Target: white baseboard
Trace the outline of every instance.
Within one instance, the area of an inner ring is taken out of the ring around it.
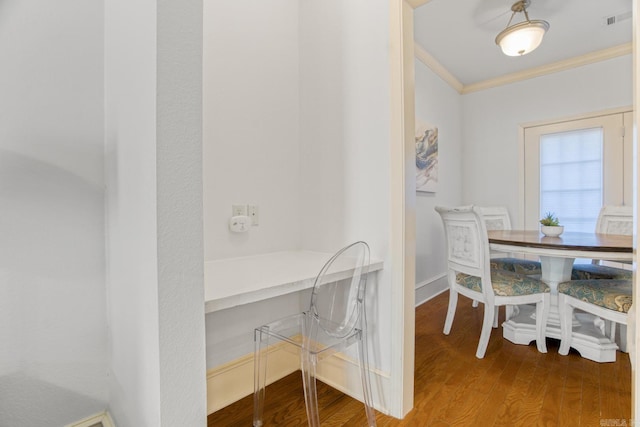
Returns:
[[[253,393],[254,381],[254,375],[253,354],[249,354],[235,360],[207,371],[207,413],[210,414],[239,400]],[[350,396],[362,401],[362,389],[358,364],[339,353],[321,361],[318,365],[317,377],[321,381]],[[300,369],[299,355],[291,351],[292,347],[283,342],[270,347],[268,357],[267,384],[270,384]],[[388,407],[383,396],[383,390],[389,390],[390,379],[388,373],[370,370],[373,393],[373,399],[376,410],[388,415]]]
[[[362,387],[359,364],[343,354],[339,353],[324,360],[318,364],[317,378],[321,381],[357,400],[363,401]],[[388,403],[384,397],[384,390],[390,390],[390,374],[379,370],[369,369],[372,392],[373,405],[376,410],[386,415],[390,415],[389,407]]]
[[[107,410],[98,414],[93,415],[76,422],[69,424],[64,427],[90,427],[96,424],[101,423],[103,427],[116,427]]]
[[[249,354],[207,371],[207,413],[210,414],[253,393],[254,385],[254,354]],[[267,383],[268,385],[294,372],[299,369],[299,356],[295,351],[291,351],[292,346],[285,343],[279,343],[269,347],[268,358]]]
[[[416,307],[426,302],[445,291],[448,290],[448,286],[446,273],[429,279],[416,285],[415,303]]]

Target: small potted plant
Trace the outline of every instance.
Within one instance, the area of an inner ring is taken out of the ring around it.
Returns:
[[[539,221],[541,225],[541,231],[545,236],[554,237],[560,236],[564,232],[564,227],[559,224],[559,220],[555,214],[551,212],[547,212],[543,218]]]

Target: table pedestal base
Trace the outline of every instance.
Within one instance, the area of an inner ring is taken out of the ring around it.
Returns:
[[[571,347],[575,349],[585,358],[598,362],[615,362],[617,345],[604,335],[599,328],[594,325],[594,316],[585,313],[575,312],[575,316],[580,326],[574,327],[573,332]],[[535,307],[528,305],[518,306],[519,312],[503,324],[503,337],[515,344],[527,345],[536,339],[535,334]],[[560,339],[561,335],[560,326],[554,322],[548,322],[546,336],[551,338]]]

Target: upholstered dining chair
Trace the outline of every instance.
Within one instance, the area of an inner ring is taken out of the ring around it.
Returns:
[[[370,253],[368,244],[361,241],[345,246],[329,259],[319,272],[315,280],[308,310],[256,328],[254,334],[255,347],[254,364],[254,410],[253,427],[262,426],[265,395],[268,345],[271,338],[297,347],[300,357],[307,417],[309,426],[316,427],[320,426],[316,386],[316,367],[320,360],[352,345],[356,344],[364,402],[368,426],[377,426],[372,402],[367,352],[366,333],[365,295]]]
[[[598,218],[595,232],[602,234],[633,235],[633,211],[631,206],[612,206],[608,205],[601,208]],[[572,280],[603,279],[630,279],[632,275],[631,270],[603,265],[600,260],[592,260],[591,264],[575,264],[572,270]]]
[[[447,250],[448,268],[447,274],[449,286],[449,303],[443,333],[447,336],[451,330],[454,318],[459,294],[484,304],[484,315],[480,338],[476,353],[476,358],[484,358],[492,328],[498,326],[496,322],[499,306],[506,305],[536,304],[536,342],[538,350],[543,353],[547,351],[545,337],[546,321],[549,313],[550,289],[544,282],[529,275],[524,275],[509,271],[490,268],[490,254],[486,227],[480,207],[468,206],[451,208],[437,206],[436,210],[441,216],[444,226]]]
[[[611,327],[605,323],[601,326],[601,333],[613,343],[617,342],[615,338],[616,324],[627,325],[628,312],[632,304],[632,279],[593,279],[589,280],[573,280],[558,284],[558,300],[561,329],[561,342],[558,354],[567,355],[572,344],[573,320],[574,308],[597,316],[610,322]],[[615,361],[615,352],[612,360],[603,360],[611,362]],[[583,357],[590,358],[588,354],[582,354]]]
[[[495,253],[491,251],[491,268],[495,268],[514,272],[522,274],[528,274],[541,275],[541,266],[540,262],[536,261],[513,257],[510,253],[508,257],[503,257],[501,253]],[[509,213],[506,207],[502,206],[494,206],[490,207],[479,207],[485,224],[488,231],[495,230],[511,230],[512,227]]]

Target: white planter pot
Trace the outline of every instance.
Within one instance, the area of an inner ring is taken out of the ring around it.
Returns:
[[[560,236],[563,232],[564,230],[564,226],[546,226],[542,225],[541,227],[541,231],[545,236],[554,237]]]

